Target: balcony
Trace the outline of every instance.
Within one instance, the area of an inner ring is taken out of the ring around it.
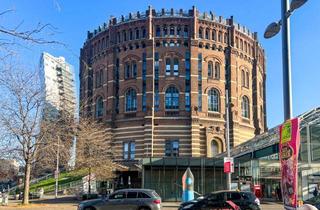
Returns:
[[[125,113],[125,117],[128,118],[132,118],[136,117],[136,112],[128,112],[130,113]]]
[[[165,111],[165,116],[170,117],[174,117],[179,116],[179,111]]]
[[[221,118],[221,114],[217,112],[208,112],[208,115],[207,116],[211,118]]]

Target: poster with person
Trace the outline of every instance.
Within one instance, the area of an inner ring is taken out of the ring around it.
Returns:
[[[298,191],[298,157],[300,144],[299,125],[299,118],[295,118],[285,122],[284,124],[280,126],[280,142],[279,146],[280,151],[279,153],[280,157],[281,171],[281,185],[282,197],[284,204],[285,209],[297,209],[298,205],[298,199],[297,201]]]

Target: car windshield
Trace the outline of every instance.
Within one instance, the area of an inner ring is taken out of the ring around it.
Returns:
[[[246,192],[245,193],[241,193],[241,195],[244,199],[249,200],[254,200],[256,198],[254,194]]]

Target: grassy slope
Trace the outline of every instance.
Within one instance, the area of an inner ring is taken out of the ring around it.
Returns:
[[[35,184],[32,184],[30,187],[30,192],[33,192],[39,190],[40,188],[44,188],[45,193],[46,192],[50,189],[55,188],[53,187],[55,184],[55,180],[53,177],[46,180],[43,180]],[[79,180],[83,177],[81,174],[79,174],[72,172],[64,172],[59,175],[59,185],[65,184],[71,182]]]

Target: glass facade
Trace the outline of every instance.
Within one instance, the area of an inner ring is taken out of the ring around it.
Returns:
[[[143,159],[144,174],[143,187],[149,189],[155,189],[164,201],[181,201],[182,189],[181,178],[189,166],[194,176],[194,184],[195,198],[202,194],[225,189],[225,182],[226,178],[222,168],[223,162],[212,158],[171,157],[166,157],[164,158],[147,158]]]
[[[195,179],[194,189],[196,193],[203,194],[214,191],[226,189],[226,175],[223,171],[223,159],[226,154],[222,153],[213,156],[215,158],[199,158],[173,157],[170,154],[172,146],[171,141],[167,141],[165,150],[167,155],[172,157],[159,158],[147,158],[143,159],[144,177],[144,187],[155,189],[165,201],[181,201],[181,178],[186,169],[190,167]],[[243,191],[253,191],[253,186],[258,185],[261,187],[263,199],[277,200],[277,190],[279,190],[281,178],[280,174],[279,147],[279,128],[276,127],[269,130],[268,132],[258,136],[236,147],[232,148],[231,155],[234,159],[234,173],[232,173],[232,189],[239,189]],[[308,113],[301,117],[300,130],[300,144],[298,175],[298,200],[306,200],[312,198],[314,189],[320,181],[320,109],[317,109],[316,115]],[[211,153],[215,154],[217,150],[217,145],[211,141]]]

